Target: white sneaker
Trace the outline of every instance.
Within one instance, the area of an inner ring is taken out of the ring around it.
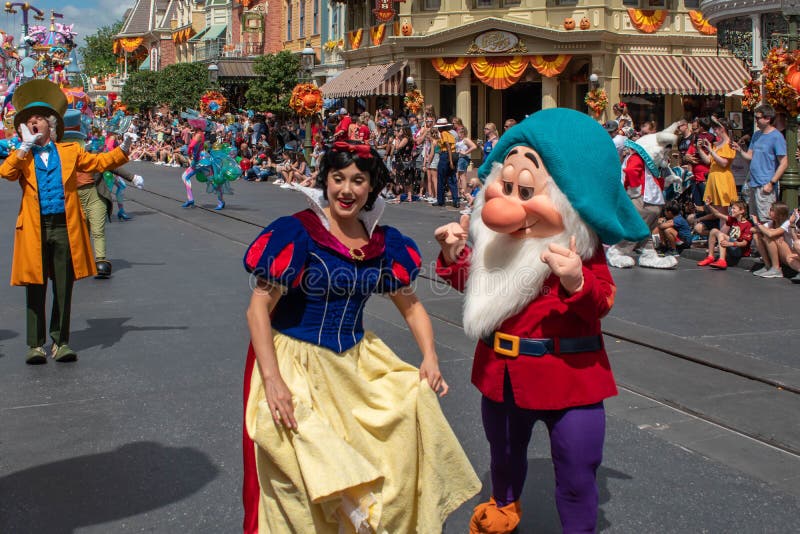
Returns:
[[[466,209],[462,210],[461,209],[460,214],[465,215],[471,215],[472,211],[471,207]]]
[[[761,277],[762,276],[767,272],[770,270],[765,266],[760,269],[757,270],[752,273],[753,275]]]
[[[181,166],[177,163],[172,163],[170,166],[176,168]]]
[[[294,187],[293,184],[289,183],[282,183],[284,184],[280,185],[280,188],[285,189],[291,189]]]
[[[776,268],[771,268],[764,273],[760,275],[761,277],[766,278],[783,278],[783,274],[781,270]]]
[[[283,184],[285,182],[281,179],[277,179],[273,181],[272,184],[275,185]]]

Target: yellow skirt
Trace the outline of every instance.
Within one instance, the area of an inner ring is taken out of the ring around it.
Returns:
[[[268,407],[257,365],[251,377],[251,388],[246,410],[247,431],[256,444],[256,459],[260,489],[259,534],[367,532],[401,534],[416,532],[426,534],[441,532],[442,524],[449,514],[480,490],[481,483],[441,411],[438,399],[425,380],[420,381],[418,369],[402,361],[374,334],[368,331],[361,342],[342,354],[277,333],[274,340],[281,375],[292,393],[298,429],[292,432],[275,423]]]
[[[704,200],[708,201],[715,206],[729,206],[731,201],[738,200],[738,195],[734,177],[731,172],[714,172],[708,174],[704,198]]]

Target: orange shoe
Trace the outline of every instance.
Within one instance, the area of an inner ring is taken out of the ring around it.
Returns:
[[[697,262],[698,267],[699,266],[707,266],[713,263],[715,260],[714,256],[710,255],[708,256],[702,260]]]
[[[520,521],[521,517],[521,509],[520,502],[516,501],[503,507],[497,507],[495,500],[492,496],[489,502],[480,504],[475,507],[470,523],[470,534],[509,534],[516,528]]]
[[[710,263],[710,267],[717,269],[723,270],[727,269],[728,265],[725,259],[720,258],[716,261]]]

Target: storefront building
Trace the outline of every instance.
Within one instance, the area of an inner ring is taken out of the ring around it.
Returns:
[[[702,17],[697,0],[431,0],[400,3],[380,1],[348,4],[345,46],[341,53],[347,69],[321,87],[325,97],[348,98],[372,111],[385,103],[400,110],[409,76],[440,116],[460,116],[473,132],[487,121],[502,124],[506,118],[521,119],[539,109],[558,106],[587,110],[583,100],[596,74],[598,86],[605,89],[611,102],[628,101],[635,120],[655,120],[661,126],[679,118],[725,109],[726,94],[742,88],[749,77],[746,67],[725,50],[718,50],[715,29]],[[375,22],[378,10],[398,5],[399,11],[385,22]]]

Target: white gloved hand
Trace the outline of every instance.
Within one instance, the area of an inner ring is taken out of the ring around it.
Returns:
[[[126,154],[129,153],[133,143],[138,140],[138,135],[131,132],[126,132],[123,136],[123,141],[120,145],[120,147]]]
[[[32,134],[26,124],[20,124],[19,129],[21,136],[21,141],[17,150],[17,157],[24,158],[30,150],[33,145],[42,137],[42,133]]]
[[[142,176],[138,175],[134,175],[133,179],[132,180],[133,185],[139,189],[143,189],[144,184],[144,180]]]

